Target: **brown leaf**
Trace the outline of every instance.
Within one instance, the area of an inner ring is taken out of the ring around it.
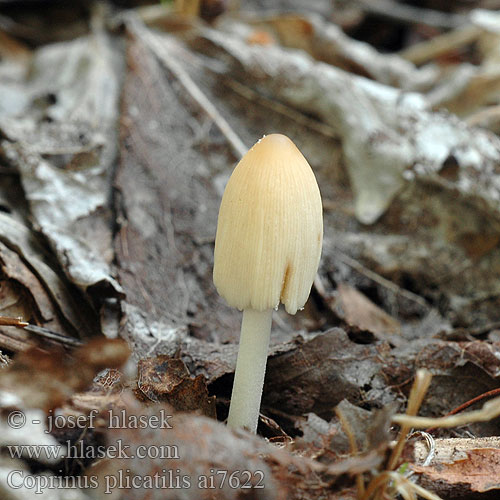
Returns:
[[[353,403],[369,400],[370,396],[366,389],[373,389],[386,383],[379,379],[382,367],[381,359],[388,346],[384,344],[378,346],[370,345],[360,345],[350,341],[344,330],[334,328],[282,354],[271,357],[268,361],[263,398],[263,411],[274,408],[292,415],[301,415],[311,411],[324,418],[331,416],[334,408],[342,399],[347,399]]]
[[[425,476],[432,481],[443,483],[450,485],[458,484],[467,486],[470,491],[483,493],[492,490],[500,489],[500,449],[496,448],[482,448],[467,451],[467,458],[456,461],[450,464],[441,464],[427,467],[416,465],[410,466],[414,471]]]
[[[0,314],[13,317],[20,317],[24,319],[28,319],[32,318],[33,312],[32,302],[29,299],[29,297],[25,290],[16,283],[9,280],[0,280]]]
[[[129,350],[126,342],[120,339],[109,340],[100,338],[93,340],[69,354],[61,348],[53,348],[46,350],[31,348],[24,352],[19,353],[8,367],[0,372],[0,390],[13,393],[21,400],[26,408],[40,408],[47,411],[60,405],[76,392],[82,390],[90,385],[95,374],[107,367],[114,368],[122,366],[129,356]]]
[[[0,242],[0,263],[3,274],[10,280],[5,285],[18,290],[18,294],[22,290],[25,297],[30,296],[31,300],[25,300],[25,307],[20,315],[24,320],[50,329],[62,333],[66,331],[71,334],[79,335],[74,329],[65,327],[66,323],[61,322],[57,308],[46,289],[38,278],[19,256],[19,254],[9,249],[7,246]]]
[[[154,358],[148,358],[139,361],[138,370],[138,380],[137,384],[139,392],[138,396],[142,395],[151,401],[158,402],[166,402],[178,411],[198,411],[202,414],[216,419],[215,402],[215,397],[209,397],[205,376],[201,375],[191,379],[188,369],[182,360],[162,355]]]
[[[71,325],[80,338],[87,338],[96,331],[97,327],[95,313],[85,300],[76,300],[73,292],[68,286],[66,281],[49,264],[53,264],[53,258],[32,230],[12,217],[0,212],[0,228],[1,240],[10,249],[14,249],[21,261],[26,263],[27,267],[32,270],[66,322]],[[40,308],[43,299],[36,287],[32,293],[40,302]],[[7,272],[15,272],[9,264]],[[12,257],[11,265],[15,262],[15,257]],[[22,280],[27,279],[26,275]]]
[[[344,283],[339,283],[338,288],[339,298],[345,315],[345,319],[348,324],[373,333],[376,335],[397,334],[401,334],[401,326],[399,322],[373,303],[363,294],[354,288]]]

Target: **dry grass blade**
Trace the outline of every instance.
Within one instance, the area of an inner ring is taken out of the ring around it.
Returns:
[[[426,370],[418,370],[416,376],[415,381],[412,387],[408,401],[407,416],[411,416],[416,415],[421,405],[430,384],[432,376],[431,373]],[[411,427],[411,424],[401,422],[400,424],[401,428],[397,443],[392,453],[388,463],[388,469],[391,470],[395,468],[400,457],[403,448],[407,438],[407,435]]]
[[[359,498],[362,500],[368,500],[372,498],[379,500],[386,499],[388,494],[390,498],[394,498],[399,495],[406,500],[416,500],[416,494],[430,500],[437,500],[441,498],[414,484],[401,474],[395,471],[408,436],[411,426],[406,423],[400,423],[401,427],[397,442],[387,463],[386,470],[375,476],[362,495],[358,489]],[[421,369],[417,371],[415,378],[408,400],[407,411],[407,415],[414,415],[418,412],[430,384],[432,376],[429,371]]]
[[[394,489],[392,496],[393,498],[400,494],[405,500],[415,500],[417,495],[428,500],[442,500],[440,497],[429,491],[415,484],[400,474],[394,471],[384,471],[372,481],[367,489],[365,494],[362,498],[362,500],[368,500],[374,497],[379,492],[386,488],[392,482]]]
[[[396,423],[402,426],[418,428],[436,427],[443,428],[449,428],[479,422],[486,422],[500,416],[500,396],[485,403],[482,409],[462,414],[439,418],[419,417],[407,415],[395,415],[392,420]]]
[[[349,422],[341,410],[337,407],[335,411],[337,416],[348,439],[351,450],[351,455],[357,455],[358,451],[358,448],[353,430]],[[363,478],[363,475],[360,473],[356,475],[356,482],[357,488],[358,498],[360,498],[364,495],[365,489]]]

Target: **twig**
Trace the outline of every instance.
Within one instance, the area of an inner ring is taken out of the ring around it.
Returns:
[[[238,158],[244,155],[248,149],[226,120],[220,114],[216,108],[209,100],[178,62],[172,56],[167,53],[158,36],[148,30],[138,18],[131,15],[128,22],[129,28],[136,36],[144,41],[155,55],[168,70],[172,72],[184,88],[193,99],[213,121],[229,142]]]
[[[429,443],[424,444],[420,441],[416,441],[413,448],[412,457],[410,460],[421,467],[435,466],[440,464],[451,463],[467,458],[468,452],[474,450],[500,448],[500,438],[496,436],[491,436],[480,438],[476,437],[472,438],[449,438],[433,439],[434,457],[430,460],[426,460],[429,456]]]
[[[453,415],[462,411],[472,405],[484,399],[499,395],[500,395],[500,387],[486,392],[466,402],[449,412],[446,416]]]
[[[306,126],[312,130],[318,132],[327,137],[334,138],[338,138],[338,134],[336,134],[333,128],[323,123],[308,117],[292,108],[281,103],[265,97],[259,94],[250,88],[230,78],[224,79],[224,84],[226,85],[241,96],[250,101],[255,101],[265,106],[282,115],[292,119],[297,123]]]
[[[5,326],[25,327],[26,326],[30,324],[28,323],[23,321],[20,317],[16,317],[16,318],[12,317],[0,316],[0,325]]]
[[[495,105],[489,107],[485,109],[482,109],[468,116],[465,120],[466,123],[471,126],[479,126],[490,129],[495,132],[500,129],[500,105]]]
[[[397,492],[404,498],[413,500],[415,497],[415,485],[402,475],[395,471],[401,455],[404,446],[407,441],[411,426],[406,423],[400,423],[400,430],[396,444],[392,451],[386,466],[386,470],[380,473],[370,482],[362,499],[367,500],[373,497],[376,500],[381,500],[387,498],[386,492],[387,488],[393,484]],[[414,384],[412,386],[408,400],[406,416],[416,415],[426,394],[432,378],[431,373],[425,369],[421,369],[416,372]],[[440,498],[423,489],[417,493],[425,498]]]
[[[336,248],[335,251],[335,255],[345,264],[354,269],[368,278],[394,293],[420,305],[426,309],[430,308],[425,299],[414,293],[400,287],[396,284],[362,265],[361,263],[345,254]]]
[[[61,334],[50,330],[46,328],[28,324],[22,328],[31,333],[33,333],[41,337],[45,338],[62,343],[72,347],[77,347],[83,345],[81,341]]]
[[[2,348],[12,352],[19,352],[24,351],[34,345],[34,343],[28,340],[29,335],[23,332],[23,333],[16,330],[7,334],[0,332],[0,348]]]
[[[19,328],[42,337],[75,347],[83,345],[81,341],[67,336],[36,325],[32,325],[24,321],[20,318],[16,318],[3,316],[0,316],[0,326],[11,326]]]
[[[459,14],[447,13],[425,8],[419,8],[389,0],[358,0],[357,4],[363,11],[385,18],[407,24],[425,25],[440,29],[454,29],[467,23],[468,19],[466,16]]]
[[[416,44],[400,52],[399,55],[405,59],[417,65],[422,64],[435,58],[473,42],[478,38],[482,31],[479,27],[471,25],[462,26],[450,32],[439,35],[431,39]]]

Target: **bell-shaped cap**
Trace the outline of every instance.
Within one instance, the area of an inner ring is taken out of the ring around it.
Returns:
[[[318,266],[321,252],[323,231],[322,208],[320,193],[314,174],[307,161],[291,140],[284,135],[273,134],[264,137],[245,154],[234,170],[225,189],[220,208],[215,245],[213,279],[218,292],[232,306],[241,310],[249,308],[257,310],[276,308],[281,300],[287,311],[292,314],[303,307],[308,297]]]

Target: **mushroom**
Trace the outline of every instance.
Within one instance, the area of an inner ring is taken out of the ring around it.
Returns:
[[[319,189],[313,172],[307,161],[290,139],[280,133],[263,136],[243,157],[234,170],[225,189],[220,206],[215,244],[213,279],[217,290],[230,306],[243,310],[239,349],[228,420],[228,425],[233,428],[245,428],[251,432],[256,432],[265,374],[273,311],[282,301],[288,313],[295,314],[306,303],[319,263],[323,235],[322,204]]]

